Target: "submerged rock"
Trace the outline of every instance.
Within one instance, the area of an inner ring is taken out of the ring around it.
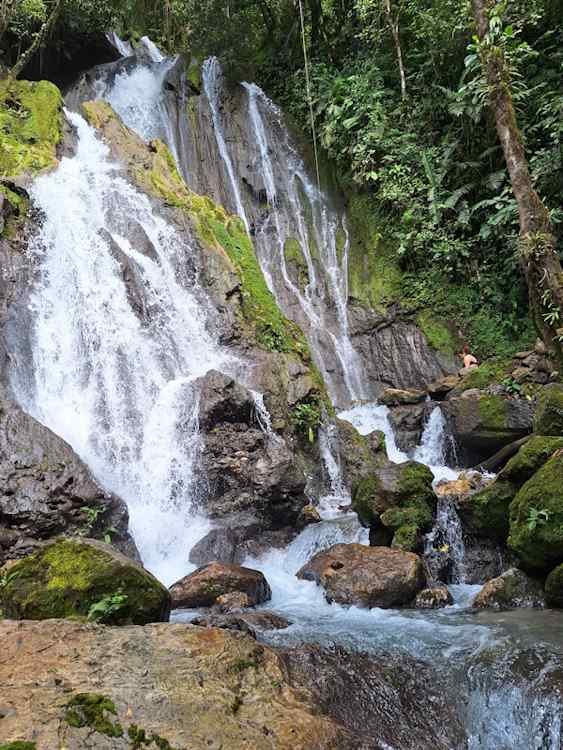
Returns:
[[[479,608],[502,609],[523,608],[544,608],[545,600],[541,584],[516,568],[510,568],[500,576],[487,582],[474,599],[473,606]]]
[[[416,608],[425,609],[432,609],[441,608],[453,604],[453,598],[446,585],[436,585],[429,588],[423,589],[417,596],[414,605]]]
[[[363,742],[357,750],[380,750],[384,748],[396,748],[402,750],[448,750],[465,747],[465,734],[456,709],[455,688],[443,674],[439,676],[426,664],[403,653],[394,655],[387,653],[368,654],[348,651],[338,646],[327,649],[312,644],[285,651],[283,658],[292,684],[312,694],[315,705],[360,737]]]
[[[327,601],[360,606],[387,608],[409,604],[424,586],[424,575],[421,559],[414,554],[384,547],[368,547],[358,544],[338,544],[317,554],[296,573],[298,578],[314,581],[324,588]]]
[[[250,607],[264,602],[271,598],[271,590],[263,574],[259,571],[237,565],[212,562],[200,568],[176,582],[170,588],[173,608],[189,608],[208,607],[214,605],[219,597],[229,593],[240,592],[247,595]]]
[[[60,539],[44,546],[32,555],[11,565],[6,573],[4,583],[0,590],[0,607],[6,616],[13,619],[39,620],[57,618],[86,619],[114,624],[142,624],[167,620],[170,612],[170,597],[165,587],[146,570],[108,545],[94,540]]]
[[[133,747],[244,750],[358,750],[358,737],[329,717],[320,715],[306,694],[290,686],[283,663],[275,652],[241,633],[176,624],[162,624],[113,628],[58,621],[43,623],[3,621],[0,625],[3,658],[0,663],[0,685],[10,687],[2,692],[2,719],[0,723],[0,746],[17,740],[33,742],[40,748],[129,750]]]

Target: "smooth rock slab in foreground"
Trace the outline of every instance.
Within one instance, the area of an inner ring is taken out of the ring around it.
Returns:
[[[1,658],[0,663],[0,747],[14,741],[34,741],[38,750],[130,750],[134,747],[167,748],[174,750],[331,750],[358,750],[358,739],[331,719],[322,716],[289,684],[278,655],[245,635],[224,630],[199,628],[178,624],[162,624],[116,628],[55,620],[47,622],[0,621]],[[133,738],[140,739],[144,735],[150,742],[134,744]]]
[[[317,554],[296,573],[298,578],[314,581],[324,588],[327,601],[360,606],[387,608],[409,604],[426,584],[421,559],[415,554],[385,547],[369,547],[358,544],[338,544]]]
[[[228,564],[217,562],[213,562],[200,568],[176,582],[170,588],[173,608],[196,608],[213,606],[219,597],[234,592],[240,592],[247,595],[250,607],[262,603],[271,598],[271,590],[265,578],[261,572],[233,564]]]

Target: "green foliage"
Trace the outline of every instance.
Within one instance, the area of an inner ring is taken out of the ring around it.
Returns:
[[[10,742],[0,745],[0,750],[36,750],[36,742],[31,742],[23,741],[17,740],[19,741]]]
[[[113,621],[115,615],[123,610],[128,600],[128,596],[120,592],[113,594],[108,594],[97,602],[93,603],[89,609],[87,617],[88,621],[103,623],[108,623]]]
[[[309,401],[300,403],[295,406],[292,411],[292,421],[299,433],[303,435],[310,443],[314,443],[320,426],[322,421],[322,406],[320,400],[315,398]]]
[[[545,509],[539,510],[533,507],[529,509],[529,513],[527,521],[527,526],[529,531],[534,531],[538,525],[545,525],[549,520],[550,516],[550,512]]]

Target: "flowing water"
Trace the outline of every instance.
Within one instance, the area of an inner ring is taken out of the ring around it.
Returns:
[[[212,368],[230,372],[239,365],[214,337],[214,311],[198,283],[190,243],[152,210],[149,200],[124,179],[106,147],[78,114],[68,113],[78,139],[76,155],[63,158],[57,170],[37,178],[30,197],[46,218],[30,249],[39,277],[30,300],[32,358],[27,373],[12,371],[12,386],[22,406],[73,445],[105,487],[123,496],[129,507],[132,531],[145,564],[167,584],[189,572],[188,551],[210,526],[197,512],[199,492],[196,469],[200,452],[197,378]],[[369,544],[355,514],[339,508],[350,500],[343,482],[333,429],[328,423],[319,436],[330,490],[321,504],[322,522],[307,527],[285,550],[274,550],[246,563],[264,571],[273,591],[268,607],[288,616],[292,626],[263,636],[271,643],[336,642],[356,649],[401,651],[429,661],[439,674],[454,675],[458,691],[444,698],[457,706],[466,726],[468,750],[562,750],[561,705],[549,683],[563,660],[562,617],[557,613],[475,613],[469,606],[479,587],[463,585],[463,549],[459,547],[459,568],[450,587],[456,603],[440,611],[362,609],[326,603],[321,588],[294,575],[313,554],[338,542]],[[245,83],[251,129],[256,146],[256,169],[262,172],[267,202],[260,225],[248,211],[224,129],[229,125],[220,106],[217,64],[210,61],[204,69],[205,96],[217,104],[212,120],[219,149],[234,196],[234,206],[251,229],[267,280],[283,306],[291,297],[337,402],[347,408],[339,414],[363,434],[383,430],[390,459],[399,463],[410,457],[398,449],[385,406],[369,403],[352,406],[352,400],[370,397],[351,342],[346,315],[348,237],[344,220],[312,182],[283,129],[278,111],[257,87]],[[173,64],[145,39],[143,60],[98,79],[98,95],[108,99],[129,125],[145,138],[161,137],[175,145],[179,163],[184,159],[167,117],[163,84]],[[443,417],[438,407],[431,414],[414,457],[430,466],[437,480],[457,475],[445,466],[446,441]],[[301,288],[290,275],[285,252],[288,237],[299,241],[307,270],[307,283]],[[440,505],[434,533],[444,529],[451,544],[460,530],[446,505]],[[276,440],[261,393],[254,393],[257,418],[268,438]],[[134,274],[140,295],[132,295],[122,269]],[[177,613],[177,619],[189,619],[191,613]]]

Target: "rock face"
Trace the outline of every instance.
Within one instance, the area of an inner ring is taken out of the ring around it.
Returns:
[[[44,546],[32,555],[9,566],[6,572],[4,585],[0,589],[0,608],[9,619],[39,620],[63,617],[121,624],[129,623],[142,624],[167,620],[170,612],[170,597],[165,587],[139,565],[104,543],[93,540],[61,539]]]
[[[422,532],[429,529],[432,521],[432,510],[435,500],[432,485],[433,476],[428,467],[412,461],[401,464],[387,463],[375,473],[355,483],[352,489],[352,506],[363,525],[375,530],[386,528],[392,535],[392,546],[407,551],[414,551],[420,549]]]
[[[474,599],[473,606],[479,608],[497,609],[528,608],[541,608],[545,606],[545,599],[541,585],[521,571],[516,568],[511,568],[500,576],[487,582]]]
[[[134,746],[171,748],[249,750],[358,750],[358,738],[331,719],[318,714],[304,693],[290,687],[280,657],[244,634],[221,630],[169,624],[112,628],[61,621],[42,623],[2,621],[0,627],[3,657],[0,667],[2,691],[2,719],[0,723],[0,745],[17,741],[32,741],[42,750],[64,747],[68,750],[130,750]]]
[[[467,466],[473,466],[486,459],[505,446],[531,432],[534,412],[533,404],[525,399],[505,397],[476,390],[468,390],[461,397],[447,399],[442,406],[443,412],[447,419],[452,434],[460,450],[460,460]]]
[[[541,573],[546,573],[563,561],[563,450],[559,449],[519,490],[510,506],[510,532],[507,545],[517,554],[524,568]]]
[[[138,554],[128,531],[128,514],[125,504],[116,496],[103,491],[95,481],[89,471],[66,442],[24,412],[18,406],[0,396],[0,565],[7,560],[24,556],[36,549],[38,543],[61,534],[85,534],[90,537],[103,537],[107,529],[116,529],[112,536],[112,544],[126,554],[138,559]]]
[[[402,750],[449,750],[466,746],[464,732],[455,710],[456,701],[445,698],[451,686],[444,684],[443,676],[437,677],[427,665],[405,655],[351,653],[341,648],[324,649],[310,645],[285,652],[284,658],[292,684],[311,692],[316,706],[365,740],[359,750],[379,750],[383,748],[396,748]]]
[[[271,596],[271,590],[265,578],[261,572],[236,565],[214,562],[200,568],[176,582],[170,588],[173,608],[193,608],[213,606],[218,598],[228,593],[239,592],[247,594],[250,606],[267,601]]]
[[[368,547],[358,544],[338,544],[317,554],[296,573],[298,578],[314,581],[324,588],[327,601],[360,606],[387,608],[409,604],[424,586],[424,574],[420,558],[414,554],[384,547]]]
[[[269,437],[259,423],[255,399],[248,389],[222,373],[211,371],[194,384],[200,391],[199,419],[204,441],[204,448],[201,453],[201,470],[207,484],[206,504],[211,517],[223,517],[238,513],[250,513],[267,525],[279,526],[293,524],[308,501],[304,493],[306,483],[304,473],[295,460],[295,455],[281,438]]]
[[[252,523],[245,526],[225,527],[213,529],[194,545],[190,552],[189,559],[191,563],[200,566],[214,561],[241,564],[247,556],[258,556],[268,549],[285,547],[298,533],[297,529],[288,527],[274,531],[266,530],[259,524]]]

